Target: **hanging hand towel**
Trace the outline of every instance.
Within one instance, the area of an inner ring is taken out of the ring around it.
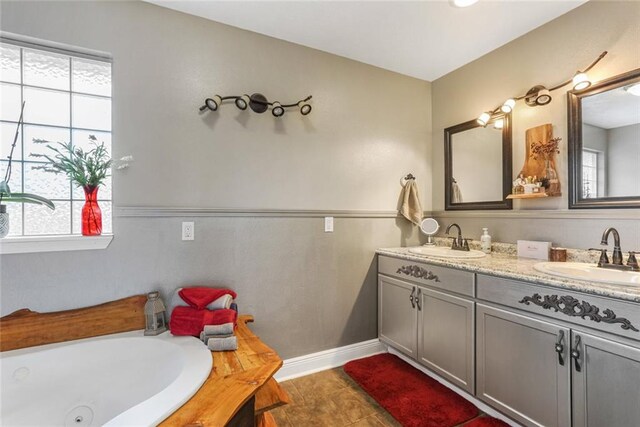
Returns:
[[[415,179],[407,179],[402,191],[401,198],[402,205],[401,206],[400,212],[404,217],[415,225],[419,225],[423,218],[423,211],[419,197],[417,184]]]
[[[451,203],[462,203],[463,199],[461,191],[459,186],[455,180],[453,180],[451,186],[452,184],[452,188]]]

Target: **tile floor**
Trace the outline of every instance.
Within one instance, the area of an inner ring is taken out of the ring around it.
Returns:
[[[305,427],[309,426],[338,427],[348,426],[357,427],[402,427],[399,423],[384,409],[358,386],[340,367],[280,383],[290,396],[291,403],[271,411],[279,427]]]

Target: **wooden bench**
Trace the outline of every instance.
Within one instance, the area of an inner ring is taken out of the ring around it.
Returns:
[[[289,402],[289,396],[272,377],[282,365],[282,360],[275,351],[262,342],[246,325],[254,321],[250,315],[240,315],[236,332],[238,347],[237,351],[212,352],[213,366],[208,378],[195,395],[174,413],[162,422],[161,426],[191,426],[216,427],[254,424],[265,427],[276,426],[275,421],[268,411]],[[144,329],[144,311],[145,295],[139,295],[91,307],[50,313],[37,313],[24,308],[0,319],[0,351],[4,351],[115,333]]]

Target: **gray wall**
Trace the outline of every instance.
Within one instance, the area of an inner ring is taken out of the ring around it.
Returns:
[[[599,176],[598,185],[598,195],[602,197],[609,195],[607,188],[608,177],[607,172],[611,170],[607,167],[608,155],[608,142],[607,131],[599,127],[583,123],[582,130],[582,139],[583,147],[598,151],[598,172]]]
[[[256,315],[255,331],[285,359],[376,337],[376,290],[374,249],[381,246],[399,246],[417,238],[405,221],[395,219],[401,177],[411,171],[418,179],[425,209],[430,209],[430,84],[346,59],[140,2],[1,2],[1,30],[113,54],[113,148],[115,157],[130,154],[136,159],[130,170],[114,175],[114,239],[108,250],[3,256],[1,262],[1,314],[25,307],[45,311],[85,306],[156,289],[167,293],[177,286],[213,283],[230,286],[238,291],[240,310]],[[271,99],[292,102],[312,93],[314,111],[306,118],[292,110],[279,120],[266,113],[240,112],[231,104],[216,114],[197,114],[204,98],[215,93],[234,94],[261,92]],[[196,242],[180,241],[181,210],[163,210],[167,217],[138,216],[139,207],[210,208],[229,209],[223,216],[204,210],[195,218]],[[334,234],[324,234],[322,214],[337,216]],[[353,217],[340,211],[367,211]],[[262,214],[267,208],[281,213]],[[313,215],[296,210],[315,210]]]
[[[608,169],[608,187],[609,195],[614,196],[635,196],[640,195],[640,124],[636,124],[607,130],[608,140],[608,157],[611,163],[614,167]]]
[[[607,225],[618,227],[622,234],[623,249],[640,249],[640,213],[638,209],[621,211],[569,211],[567,193],[567,110],[566,93],[568,86],[552,92],[553,100],[548,106],[530,108],[519,100],[513,114],[513,162],[514,178],[524,162],[525,130],[546,123],[553,123],[554,135],[562,137],[558,171],[563,189],[563,197],[528,200],[514,200],[514,212],[475,212],[460,214],[441,211],[444,207],[444,156],[443,131],[447,127],[476,118],[481,112],[494,108],[510,97],[521,95],[536,84],[555,85],[573,76],[577,69],[587,67],[604,49],[610,53],[588,74],[595,82],[640,67],[638,48],[640,44],[640,2],[626,1],[591,1],[433,82],[432,86],[433,130],[433,207],[437,215],[445,224],[455,221],[461,224],[467,235],[479,237],[482,226],[488,226],[494,238],[511,243],[520,238],[549,239],[562,246],[588,248],[599,242],[599,236]]]

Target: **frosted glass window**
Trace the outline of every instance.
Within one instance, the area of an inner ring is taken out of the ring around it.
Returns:
[[[71,188],[69,179],[63,174],[56,174],[47,172],[40,169],[35,169],[35,167],[42,164],[36,163],[25,163],[26,170],[24,182],[24,192],[35,194],[51,199],[66,200],[70,199],[70,192]]]
[[[33,235],[64,235],[81,233],[81,210],[84,203],[84,191],[70,182],[66,175],[50,173],[33,168],[42,164],[43,159],[29,154],[53,154],[44,144],[34,144],[33,139],[70,143],[86,151],[94,148],[94,144],[90,143],[89,135],[94,135],[111,152],[111,63],[106,61],[42,50],[35,48],[17,46],[4,41],[0,45],[0,151],[0,180],[4,175],[8,164],[7,159],[19,117],[21,104],[25,101],[24,120],[13,156],[13,172],[9,184],[12,192],[32,193],[51,199],[57,208],[53,211],[41,205],[14,203],[9,203],[7,207],[10,217],[10,236]],[[112,182],[109,176],[100,188],[98,195],[103,218],[103,233],[110,233],[112,228]]]
[[[72,87],[73,91],[83,93],[99,95],[111,97],[111,66],[107,63],[89,60],[81,58],[73,58],[72,63],[72,74],[73,72]]]
[[[50,154],[50,150],[47,148],[47,144],[35,143],[32,141],[35,139],[50,141],[52,143],[59,142],[68,143],[70,140],[70,130],[67,128],[33,125],[24,125],[24,149],[27,154],[27,158],[24,160],[37,161],[42,161],[43,159],[30,156],[32,154]]]
[[[0,159],[7,159],[10,153],[12,144],[14,139],[16,128],[16,124],[10,123],[0,122]],[[18,140],[14,151],[13,158],[17,160],[21,160],[22,156],[21,139],[19,134],[18,136]]]
[[[22,192],[22,174],[23,164],[20,162],[12,162],[12,171],[11,176],[8,183],[10,188],[11,192]],[[8,161],[0,161],[0,180],[4,180],[8,164]]]
[[[70,97],[68,92],[64,92],[38,88],[24,87],[23,94],[25,103],[24,118],[25,123],[32,123],[52,125],[66,127],[70,127]]]
[[[70,202],[66,201],[55,201],[56,209],[53,211],[44,206],[32,204],[24,203],[24,235],[66,235],[71,234],[71,221]]]
[[[14,121],[18,122],[20,116],[21,98],[21,89],[20,85],[2,83],[0,86],[0,120]]]
[[[20,64],[20,48],[5,44],[0,44],[0,81],[8,82],[21,83]]]
[[[598,198],[598,152],[590,150],[583,150],[582,154],[583,162],[582,172],[583,184],[583,198]]]
[[[65,55],[60,55],[47,52],[23,49],[23,83],[26,85],[38,86],[48,88],[66,90],[70,90],[70,57]]]
[[[73,94],[73,128],[79,128],[101,130],[111,130],[111,100],[108,98],[103,98],[87,95],[81,95]]]

